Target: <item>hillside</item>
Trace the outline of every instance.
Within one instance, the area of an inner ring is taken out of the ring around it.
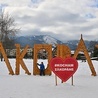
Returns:
[[[79,40],[69,40],[65,42],[63,42],[58,39],[52,37],[48,35],[35,35],[37,36],[33,35],[35,36],[23,36],[15,37],[13,38],[15,42],[15,43],[19,43],[22,47],[26,46],[28,44],[31,48],[32,46],[33,48],[34,44],[51,44],[54,48],[56,45],[57,44],[64,44],[70,47],[71,50],[75,50],[78,44]],[[90,41],[86,40],[84,41],[86,46],[88,50],[93,50],[94,46],[94,45],[98,43],[98,41]]]
[[[54,38],[50,36],[44,35],[39,35],[37,36],[26,36],[14,37],[15,44],[16,43],[18,43],[22,45],[20,46],[24,46],[28,44],[31,48],[32,46],[33,48],[34,44],[52,44],[52,46],[55,46],[57,44],[62,44],[63,42]]]

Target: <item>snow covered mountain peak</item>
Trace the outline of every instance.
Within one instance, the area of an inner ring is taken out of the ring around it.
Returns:
[[[50,36],[46,35],[34,35],[32,36],[22,36],[15,38],[14,39],[15,42],[21,44],[21,46],[24,46],[28,44],[28,45],[32,47],[34,44],[51,44],[54,48],[56,44],[62,44],[62,42],[61,41],[54,38]]]
[[[52,37],[46,35],[46,36],[43,37],[43,39],[46,43],[51,44],[57,44],[57,40]]]

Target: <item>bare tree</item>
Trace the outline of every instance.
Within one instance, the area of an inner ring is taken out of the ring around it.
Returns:
[[[12,17],[7,13],[2,12],[0,15],[0,39],[2,43],[5,39],[10,37],[11,36],[15,36],[17,32],[19,29],[16,28],[16,26],[14,18]]]
[[[11,17],[11,15],[9,15],[8,13],[3,12],[0,14],[0,42],[2,42],[4,46],[5,49],[8,48],[8,45],[9,47],[12,47],[11,41],[13,43],[13,41],[11,39],[12,36],[15,36],[18,31],[20,30],[16,27],[15,21],[13,17]],[[11,45],[10,44],[11,44]],[[10,45],[10,46],[9,45]]]

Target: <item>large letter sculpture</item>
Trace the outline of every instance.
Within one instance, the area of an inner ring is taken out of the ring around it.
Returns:
[[[94,68],[91,60],[86,47],[82,37],[82,34],[81,37],[80,42],[79,42],[76,50],[73,57],[76,58],[79,52],[79,51],[84,52],[84,54],[87,60],[91,71],[93,76],[96,76],[96,72]]]
[[[3,47],[1,41],[0,44],[0,52],[1,52],[3,56],[7,67],[9,71],[9,74],[14,75],[14,73],[11,66],[6,54]]]
[[[34,47],[34,55],[33,68],[33,75],[39,75],[40,73],[40,71],[37,65],[37,54],[39,50],[44,49],[48,52],[48,61],[47,68],[45,70],[45,74],[47,75],[51,75],[51,71],[49,65],[49,63],[52,58],[52,46],[51,45],[43,44],[35,44]]]
[[[71,51],[69,47],[65,45],[62,45],[58,44],[57,47],[57,57],[60,57],[64,59],[68,57],[71,57]]]
[[[15,44],[17,50],[16,53],[16,65],[15,74],[18,75],[19,75],[20,71],[20,63],[21,65],[21,66],[25,71],[26,74],[31,75],[31,74],[27,68],[23,60],[23,58],[25,55],[27,51],[28,47],[28,45],[26,46],[22,53],[20,53],[20,45],[19,44]]]

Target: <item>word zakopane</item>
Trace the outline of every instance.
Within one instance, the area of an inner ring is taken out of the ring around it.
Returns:
[[[26,72],[29,76],[31,74],[27,68],[23,60],[23,58],[25,55],[27,51],[28,47],[28,45],[26,46],[22,52],[20,52],[20,45],[18,44],[16,44],[16,63],[15,74],[18,75],[19,75],[20,71],[20,64],[23,69],[24,71],[25,69],[25,74]],[[96,76],[96,72],[93,65],[87,50],[86,46],[82,37],[82,33],[81,36],[81,38],[74,53],[73,58],[77,58],[78,53],[81,51],[83,52],[88,62],[89,66],[89,67],[93,76]],[[1,41],[0,43],[0,52],[2,53],[2,57],[3,56],[7,67],[9,71],[9,74],[14,75],[14,71],[13,71],[9,61],[3,47]],[[59,58],[59,54],[60,54],[64,55],[65,54],[63,50],[61,49],[58,48],[60,47],[57,47],[58,49],[57,53]],[[35,61],[37,57],[36,55],[37,55],[35,51],[34,58],[35,56]],[[36,63],[33,64],[33,69],[35,68],[36,69],[35,65]],[[49,48],[51,48],[52,47],[48,47],[48,46],[47,44],[47,49],[53,50]],[[35,71],[33,70],[33,74],[35,74]],[[52,58],[52,55],[49,55],[49,58],[51,56]],[[62,47],[65,48],[66,51],[66,47]],[[43,43],[42,46],[44,46]],[[40,48],[43,49],[43,48],[44,47]],[[70,49],[69,51],[71,52]],[[36,48],[34,49],[36,50]],[[62,57],[61,55],[60,57]],[[36,71],[38,71],[37,69]],[[49,62],[49,59],[48,60]]]

